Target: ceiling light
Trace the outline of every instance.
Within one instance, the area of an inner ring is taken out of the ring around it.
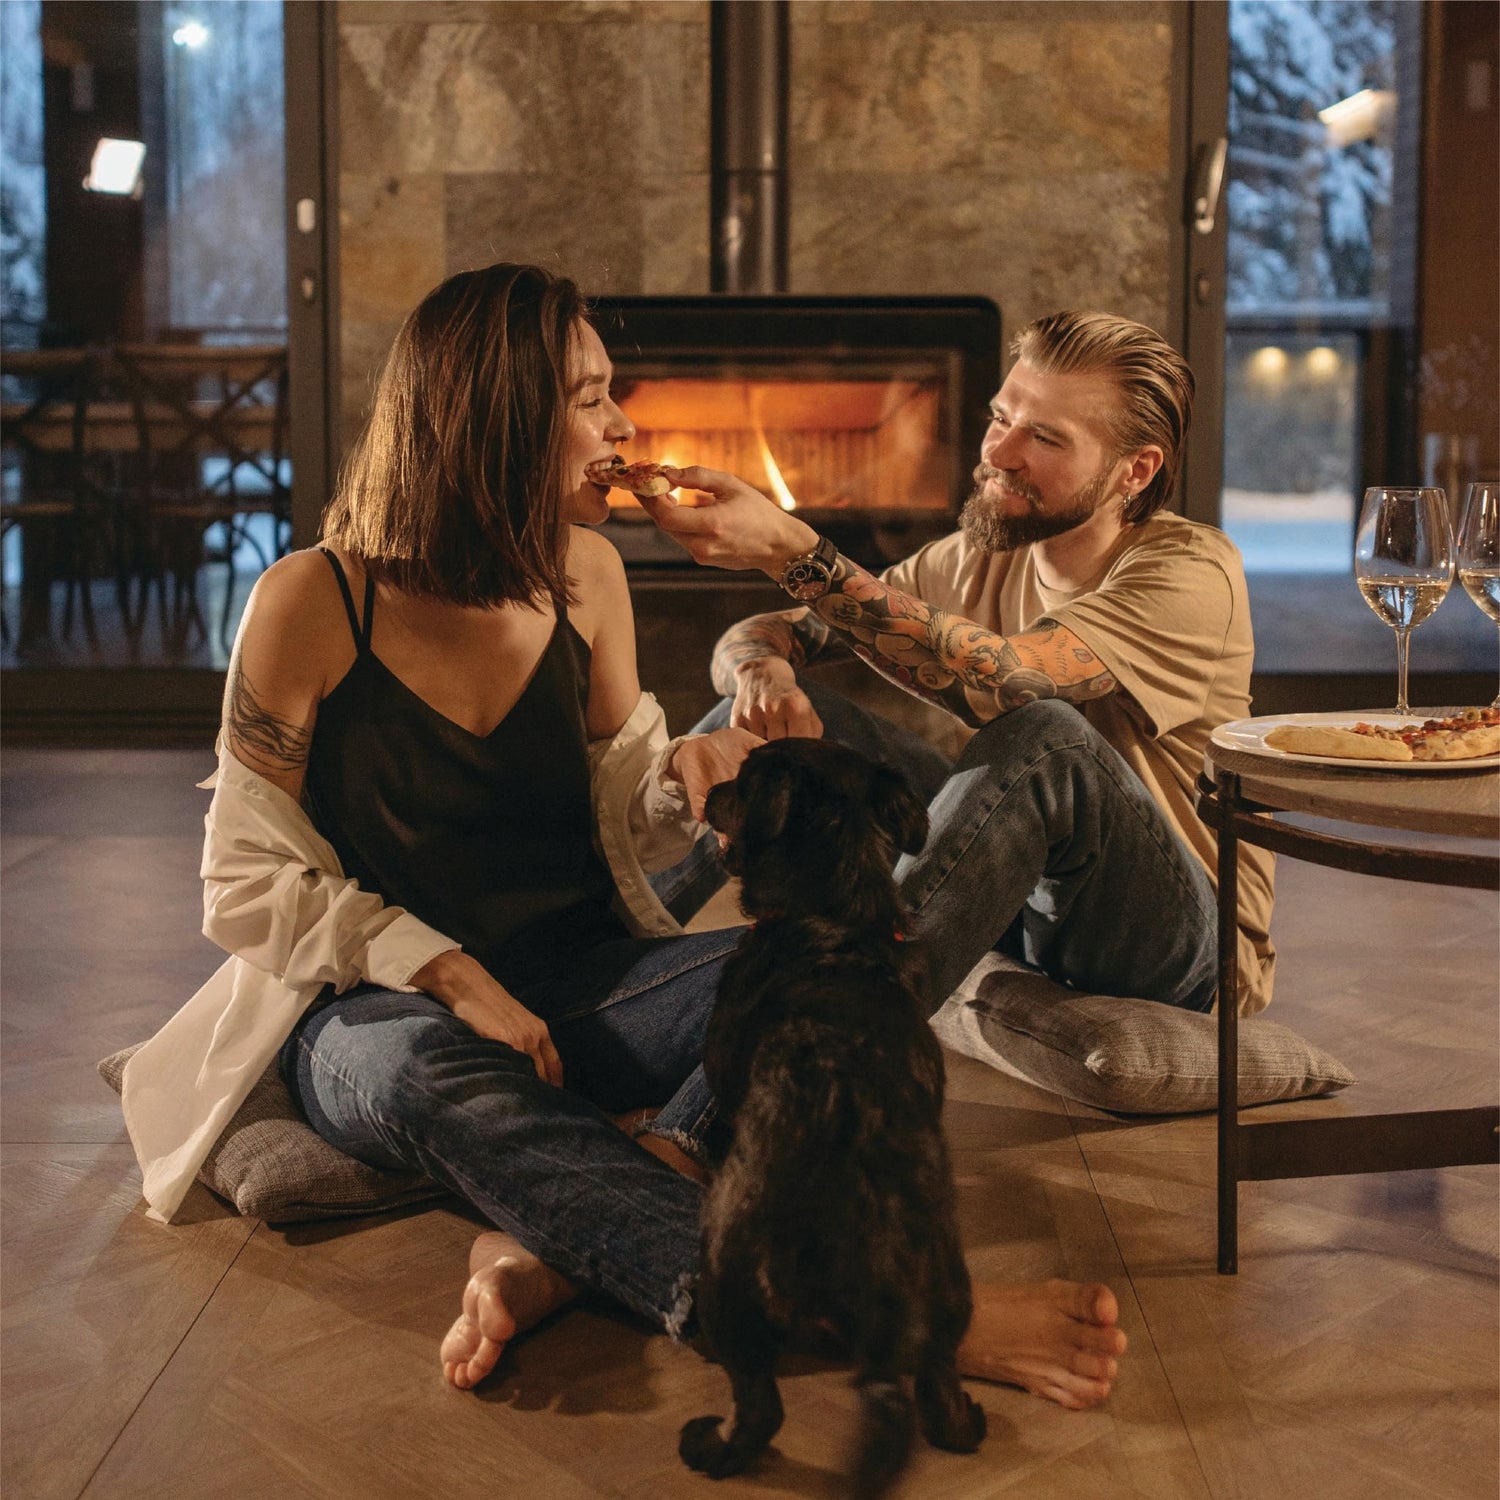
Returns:
[[[210,33],[206,27],[197,21],[189,21],[172,32],[172,40],[175,45],[192,49],[196,49],[203,46],[209,38]]]
[[[1329,145],[1341,147],[1363,140],[1374,139],[1380,127],[1395,109],[1398,95],[1391,91],[1364,89],[1319,111],[1317,116],[1327,128]]]
[[[133,196],[140,194],[142,178],[142,167],[146,150],[144,143],[135,140],[100,138],[94,150],[89,175],[82,181],[85,190],[112,195]]]

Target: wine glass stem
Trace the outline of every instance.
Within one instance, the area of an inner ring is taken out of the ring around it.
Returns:
[[[1398,664],[1398,700],[1395,711],[1399,715],[1406,715],[1411,712],[1408,700],[1408,667],[1410,628],[1394,627],[1397,640]]]

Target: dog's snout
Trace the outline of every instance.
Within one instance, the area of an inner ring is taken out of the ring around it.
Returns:
[[[715,784],[708,792],[705,804],[705,821],[717,831],[727,834],[731,831],[729,825],[732,820],[735,795],[734,783],[730,781]]]

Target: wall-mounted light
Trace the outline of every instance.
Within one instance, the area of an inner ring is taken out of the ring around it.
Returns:
[[[209,29],[197,21],[193,20],[185,23],[174,30],[171,38],[174,45],[191,49],[201,48],[209,39],[210,34]]]
[[[1248,371],[1251,379],[1257,383],[1269,386],[1279,385],[1285,378],[1288,370],[1289,360],[1287,353],[1283,348],[1273,345],[1265,345],[1255,350],[1248,358]]]
[[[1309,375],[1318,380],[1329,380],[1336,376],[1342,367],[1341,357],[1335,349],[1326,345],[1319,345],[1308,350],[1304,357],[1305,367]]]
[[[1366,88],[1317,112],[1318,118],[1327,128],[1329,144],[1340,148],[1363,140],[1374,139],[1382,125],[1396,109],[1397,96],[1394,92]]]
[[[142,183],[142,169],[146,148],[141,141],[109,138],[100,138],[94,150],[89,175],[83,180],[83,188],[93,192],[125,196],[140,196]]]

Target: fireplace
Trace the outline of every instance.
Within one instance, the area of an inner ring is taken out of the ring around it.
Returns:
[[[596,302],[597,322],[615,367],[615,396],[639,432],[623,454],[680,465],[699,464],[736,473],[831,538],[853,560],[876,569],[950,530],[971,483],[990,400],[999,384],[1000,315],[995,303],[983,297],[860,298],[714,294],[692,298],[617,297]],[[608,533],[634,571],[677,570],[693,567],[680,548],[656,531],[633,498],[614,491]]]

